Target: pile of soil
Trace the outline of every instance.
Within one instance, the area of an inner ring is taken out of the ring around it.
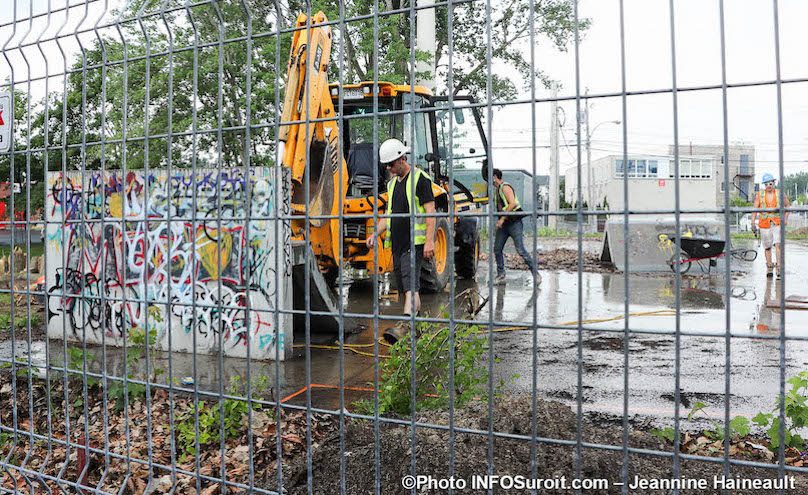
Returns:
[[[111,392],[103,402],[101,384],[87,384],[88,394],[84,395],[82,381],[71,378],[66,392],[60,377],[53,377],[48,398],[44,381],[19,377],[12,388],[10,371],[0,369],[0,424],[8,428],[15,424],[19,433],[16,437],[4,431],[0,438],[0,458],[8,462],[8,469],[0,470],[0,488],[25,493],[30,485],[44,489],[35,476],[26,478],[16,467],[25,462],[25,469],[95,488],[98,484],[105,494],[182,493],[220,494],[221,464],[225,464],[227,481],[247,485],[250,481],[251,461],[254,486],[291,494],[335,494],[341,491],[340,459],[344,461],[345,493],[355,494],[376,493],[376,451],[380,452],[379,479],[382,493],[406,493],[400,481],[409,474],[413,454],[417,461],[417,473],[439,479],[448,477],[450,456],[454,456],[454,476],[465,480],[488,473],[489,429],[488,401],[476,401],[455,411],[454,427],[475,433],[454,432],[453,447],[449,443],[449,412],[435,411],[419,414],[416,421],[445,428],[417,427],[414,451],[411,444],[412,430],[408,424],[381,423],[378,438],[373,420],[347,419],[341,438],[338,416],[287,409],[277,418],[272,407],[256,407],[249,425],[244,416],[240,429],[236,424],[221,447],[218,435],[201,440],[199,458],[170,450],[183,442],[179,436],[172,443],[171,414],[173,410],[174,434],[189,428],[193,439],[193,401],[187,393],[158,390],[147,403],[142,395],[131,399],[126,416]],[[573,478],[576,472],[575,440],[578,427],[575,414],[569,407],[553,401],[537,400],[537,433],[540,438],[567,441],[566,445],[531,442],[531,397],[500,396],[494,402],[493,431],[511,437],[492,440],[494,474],[531,477],[531,456],[534,451],[537,478]],[[621,421],[614,418],[584,418],[580,432],[583,443],[615,446],[617,450],[590,447],[581,449],[581,477],[619,482],[623,458]],[[673,477],[671,457],[633,453],[629,455],[629,478],[668,479]],[[733,448],[731,458],[763,462],[772,468],[732,467],[731,476],[749,479],[776,479],[776,458],[767,450]],[[681,461],[681,476],[710,480],[710,490],[690,490],[686,493],[716,493],[712,488],[712,477],[723,473],[721,462]],[[648,433],[649,426],[641,424],[629,434],[629,447],[671,453],[672,444]],[[691,450],[704,442],[684,439],[685,451],[721,458],[721,448]],[[808,493],[808,475],[795,475],[795,489],[789,493]],[[219,406],[210,400],[206,406],[200,405],[200,424]],[[45,436],[52,432],[52,442],[30,439],[28,431]],[[586,493],[620,493],[616,485]],[[41,480],[54,492],[62,491],[51,478]],[[668,493],[660,490],[630,490],[634,494]],[[231,484],[227,493],[247,493]],[[573,493],[569,490],[541,490],[541,493]],[[200,474],[171,474],[171,465],[184,472]],[[766,490],[748,490],[734,493],[773,493]],[[423,494],[447,492],[438,489],[418,491]],[[105,460],[104,449],[118,455]],[[800,465],[804,460],[787,459],[789,464]],[[71,447],[64,445],[69,430]],[[98,451],[85,452],[84,445]],[[279,475],[284,487],[277,486]],[[507,493],[526,493],[516,489]]]
[[[346,432],[344,457],[346,493],[374,493],[376,484],[375,470],[375,439],[373,421],[350,421]],[[381,462],[380,481],[383,493],[410,493],[401,487],[401,479],[410,473],[412,453],[411,440],[412,430],[408,425],[382,425],[379,439]],[[418,427],[416,435],[417,474],[448,478],[450,452],[448,431]],[[488,458],[489,440],[487,434],[454,433],[454,476],[471,481],[471,476],[488,474]],[[340,493],[340,438],[336,433],[313,452],[313,494]],[[494,474],[531,477],[531,440],[496,438],[493,443]],[[495,401],[493,430],[500,433],[531,436],[531,397],[500,398]],[[575,413],[568,407],[555,402],[539,400],[537,414],[538,436],[546,438],[574,441],[577,428]],[[575,477],[575,446],[539,444],[535,447],[537,478]],[[603,478],[613,482],[620,482],[623,452],[603,449],[583,448],[581,463],[581,476],[588,479]],[[636,476],[645,479],[673,479],[672,458],[631,453],[629,457],[629,480]],[[582,441],[620,447],[622,443],[622,428],[614,423],[584,419]],[[687,490],[687,493],[717,493],[713,488],[713,476],[723,476],[723,464],[698,461],[682,461],[680,474],[686,478],[708,480],[708,490]],[[489,427],[487,402],[478,402],[455,412],[455,427],[487,431]],[[671,444],[646,432],[630,431],[629,447],[672,452]],[[750,479],[777,479],[776,465],[770,469],[732,466],[731,476]],[[296,472],[290,474],[289,494],[307,494],[307,470],[303,459]],[[431,412],[417,416],[418,422],[448,425],[448,412]],[[808,493],[808,475],[796,475],[794,493]],[[620,493],[620,487],[612,485],[607,489],[586,491],[586,493]],[[640,489],[629,491],[634,494],[669,493],[661,490]],[[771,490],[746,490],[732,493],[771,494]],[[572,493],[571,490],[542,490],[541,493]],[[422,490],[417,493],[446,493],[442,490]],[[760,458],[746,459],[767,462],[762,454]],[[508,493],[529,493],[511,489]]]
[[[539,256],[540,270],[557,270],[578,272],[578,253],[577,249],[560,248],[541,252]],[[583,271],[587,272],[604,273],[612,273],[616,271],[613,265],[601,262],[598,254],[583,251]],[[505,263],[507,269],[523,270],[527,270],[528,268],[521,256],[515,253],[505,253]],[[487,253],[481,253],[480,258],[483,262],[487,261],[488,257]]]

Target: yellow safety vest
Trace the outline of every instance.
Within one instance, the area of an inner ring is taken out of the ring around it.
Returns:
[[[780,226],[780,218],[778,212],[761,212],[760,215],[759,228],[770,228],[771,223]],[[774,204],[769,204],[767,200],[768,196],[765,191],[757,191],[759,208],[778,208],[779,192],[776,188],[774,191]]]
[[[515,207],[512,211],[518,210],[521,206],[518,198],[516,194],[515,188],[507,182],[502,182],[499,187],[498,190],[503,206],[503,210],[509,206],[508,202],[505,195],[503,186],[507,186],[511,187],[514,195],[514,199]]]
[[[431,179],[427,173],[417,167],[413,166],[406,180],[406,194],[408,206],[413,204],[413,190],[417,185],[422,174],[431,181]],[[414,245],[423,245],[426,241],[426,217],[415,218],[415,229]],[[388,183],[387,188],[388,196],[387,211],[388,216],[392,214],[392,209],[393,195],[397,180],[394,176]],[[422,205],[417,195],[415,197],[415,204],[417,213],[421,214],[425,214],[425,209]],[[391,237],[389,234],[385,240],[385,247],[391,247]],[[392,217],[388,221],[392,222]]]

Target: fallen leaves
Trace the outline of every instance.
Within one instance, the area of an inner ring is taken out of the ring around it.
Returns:
[[[177,434],[177,411],[194,407],[192,397],[155,391],[148,408],[144,401],[134,401],[126,411],[116,412],[111,401],[104,407],[101,387],[91,387],[89,397],[83,397],[82,387],[70,385],[66,395],[61,380],[55,380],[50,391],[50,407],[28,409],[28,386],[17,387],[17,398],[12,398],[10,389],[0,398],[0,424],[11,424],[16,409],[18,430],[22,432],[16,442],[0,442],[0,458],[4,458],[13,447],[8,464],[19,465],[27,456],[26,467],[37,468],[49,476],[61,475],[62,480],[75,482],[78,478],[81,438],[89,438],[91,447],[114,455],[107,457],[93,451],[85,458],[89,468],[81,484],[94,488],[101,482],[100,490],[109,493],[139,494],[148,492],[159,493],[197,493],[195,476],[176,472],[172,479],[171,467],[194,474],[199,465],[199,474],[213,478],[223,478],[230,482],[248,484],[252,470],[253,480],[276,481],[278,469],[278,441],[281,445],[283,469],[285,473],[294,471],[290,468],[305,457],[308,434],[314,446],[333,433],[337,424],[332,417],[298,411],[284,411],[279,422],[274,409],[252,411],[249,418],[244,416],[238,435],[226,440],[223,447],[219,437],[203,447],[197,455],[181,461],[180,454],[172,451],[172,436]],[[28,488],[22,473],[11,468],[6,472],[0,470],[0,487],[25,494]],[[219,493],[220,484],[202,480],[200,493]],[[31,388],[37,401],[45,396],[45,387],[39,384]],[[26,434],[31,427],[36,434],[51,440],[31,442]],[[62,492],[55,482],[46,481],[54,493]],[[72,405],[79,397],[83,399],[80,408]],[[68,447],[64,442],[67,431],[72,445]],[[242,493],[229,485],[227,493]],[[174,410],[173,424],[169,413]],[[252,450],[248,442],[251,437]]]
[[[730,443],[729,450],[729,457],[738,458],[762,462],[776,462],[777,453],[769,448],[768,441],[751,436],[739,437],[735,436]],[[712,457],[724,456],[724,440],[715,438],[711,435],[699,434],[692,434],[687,432],[682,435],[681,451],[688,454],[702,455]],[[808,453],[804,453],[794,448],[788,447],[785,452],[785,461],[787,465],[798,467],[808,465]]]

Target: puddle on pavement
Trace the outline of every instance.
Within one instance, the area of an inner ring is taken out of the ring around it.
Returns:
[[[749,272],[732,272],[728,285],[722,275],[682,277],[678,302],[675,278],[670,274],[583,273],[580,278],[576,272],[542,271],[543,283],[536,291],[529,273],[510,270],[505,285],[489,286],[486,273],[479,274],[478,281],[456,281],[455,294],[473,294],[471,307],[486,302],[475,318],[482,322],[496,321],[518,326],[566,325],[570,330],[540,328],[536,333],[538,346],[533,353],[533,331],[525,330],[494,334],[494,353],[500,361],[495,367],[496,379],[508,379],[508,389],[517,393],[531,393],[534,369],[540,394],[563,399],[576,396],[579,312],[589,327],[606,331],[583,334],[585,400],[588,410],[622,414],[623,376],[623,339],[613,331],[623,331],[627,287],[630,329],[644,332],[630,336],[631,413],[664,416],[672,412],[671,405],[659,397],[662,391],[672,391],[674,337],[654,333],[672,333],[677,327],[674,309],[680,305],[682,380],[688,394],[723,394],[724,338],[687,336],[692,333],[725,336],[728,310],[731,335],[742,336],[760,333],[778,336],[782,327],[782,313],[765,305],[786,295],[800,294],[808,284],[808,247],[796,244],[789,247],[785,288],[776,280],[765,278],[763,261],[745,265]],[[316,407],[338,409],[340,396],[335,387],[341,383],[356,388],[345,393],[348,403],[362,395],[362,389],[373,383],[378,364],[375,358],[346,350],[343,356],[333,349],[306,349],[298,335],[293,358],[283,363],[252,361],[251,375],[267,377],[274,397],[288,398],[291,403],[303,404],[310,399]],[[733,391],[745,407],[765,406],[763,382],[779,383],[778,340],[732,339]],[[223,382],[225,390],[232,376],[246,377],[247,360],[207,355],[152,353],[150,367],[165,370],[157,382],[168,383],[169,375],[178,387],[184,377],[191,377],[201,389],[218,392]],[[387,347],[373,344],[386,327],[396,322],[355,317],[345,319],[346,344],[364,344],[360,352],[386,354]],[[121,377],[125,362],[123,349],[89,347],[88,370]],[[350,314],[373,314],[374,306],[372,286],[342,286],[343,309]],[[786,336],[808,337],[808,311],[786,310]],[[34,342],[29,353],[25,342],[16,341],[16,354],[19,359],[31,359],[35,367],[43,367],[46,361],[45,342]],[[808,346],[803,342],[789,342],[788,373],[808,367]],[[422,296],[422,313],[436,317],[448,310],[449,293]],[[395,297],[383,296],[377,304],[381,315],[399,315],[401,306]],[[50,341],[47,356],[53,366],[65,365],[63,342]],[[455,317],[468,318],[469,299],[455,300]],[[312,343],[336,346],[334,337],[312,334]],[[11,345],[0,341],[0,358],[10,359]],[[309,393],[298,393],[307,382],[317,384]]]

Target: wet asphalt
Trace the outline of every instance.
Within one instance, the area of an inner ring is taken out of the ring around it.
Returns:
[[[707,276],[696,265],[678,282],[673,273],[643,274],[565,272],[542,266],[542,283],[537,289],[527,271],[509,270],[505,285],[489,285],[488,262],[481,262],[476,281],[456,280],[455,294],[477,292],[475,304],[488,300],[475,317],[484,329],[506,326],[513,330],[492,333],[489,338],[497,361],[492,366],[496,383],[504,379],[504,393],[530,394],[534,389],[539,397],[558,400],[586,413],[647,418],[660,422],[670,421],[675,411],[674,393],[678,385],[681,402],[679,413],[683,417],[696,402],[707,403],[706,414],[721,419],[728,403],[731,415],[752,415],[772,408],[783,379],[808,368],[808,311],[771,309],[766,304],[790,295],[808,295],[808,243],[787,242],[785,280],[767,279],[762,253],[756,262],[731,261],[728,280],[722,269]],[[264,377],[273,394],[289,403],[333,410],[369,396],[382,359],[372,356],[387,354],[387,347],[375,341],[392,321],[346,315],[344,342],[359,352],[340,353],[334,337],[310,333],[311,344],[338,348],[307,348],[305,335],[297,335],[293,358],[282,363],[251,361],[251,377]],[[192,390],[194,382],[202,391],[225,392],[232,376],[246,376],[247,360],[177,353],[153,353],[150,367],[165,370],[156,380]],[[349,315],[374,313],[373,287],[363,283],[340,286],[343,309]],[[124,361],[122,349],[92,347],[87,369],[119,375]],[[422,312],[436,317],[448,308],[449,292],[423,296]],[[402,308],[394,295],[387,294],[378,299],[379,315],[398,315]],[[50,340],[48,358],[56,366],[65,365],[63,342]],[[31,361],[38,366],[45,362],[45,342],[37,341],[31,347]],[[455,302],[455,317],[468,318],[468,301],[462,297]],[[28,360],[27,343],[15,342],[17,357]],[[11,356],[10,341],[0,342],[0,356]],[[598,242],[587,241],[584,250],[598,250]],[[554,240],[545,247],[566,244],[564,240]],[[786,372],[781,376],[781,358]]]

